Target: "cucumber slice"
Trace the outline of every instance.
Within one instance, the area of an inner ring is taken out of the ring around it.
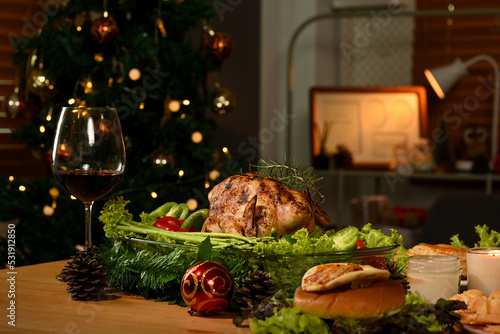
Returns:
[[[358,228],[353,226],[349,226],[338,231],[330,238],[334,241],[335,250],[340,251],[351,251],[355,249],[358,238],[358,234],[359,232]]]

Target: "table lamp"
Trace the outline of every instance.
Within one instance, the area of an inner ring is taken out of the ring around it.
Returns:
[[[497,152],[499,109],[499,105],[500,87],[498,81],[500,78],[500,72],[498,64],[490,55],[480,54],[464,62],[460,58],[455,59],[453,63],[440,67],[431,70],[427,69],[424,72],[430,84],[440,99],[444,99],[445,95],[458,79],[463,76],[468,74],[467,69],[472,64],[482,61],[487,61],[492,65],[494,72],[494,95],[493,114],[491,138],[491,148],[490,171],[494,170],[495,159]]]

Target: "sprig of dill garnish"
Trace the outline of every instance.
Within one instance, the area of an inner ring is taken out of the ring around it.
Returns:
[[[267,161],[263,159],[260,159],[257,165],[250,165],[250,170],[254,167],[260,178],[265,177],[269,177],[274,179],[286,186],[290,188],[304,193],[308,193],[317,202],[324,202],[325,199],[323,194],[319,191],[319,187],[315,185],[319,181],[323,179],[323,178],[316,175],[312,166],[304,170],[303,163],[295,163],[295,159],[291,161],[285,160],[283,164],[277,160],[273,160]]]

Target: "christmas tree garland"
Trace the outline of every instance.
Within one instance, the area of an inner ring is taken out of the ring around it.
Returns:
[[[223,264],[230,272],[238,286],[243,278],[247,276],[249,271],[258,268],[258,262],[248,257],[246,253],[222,251],[213,251],[208,238],[200,247],[167,247],[136,243],[132,244],[122,240],[113,244],[109,243],[102,245],[100,256],[106,269],[109,287],[121,290],[147,298],[154,298],[158,301],[167,301],[171,303],[184,305],[180,287],[183,275],[194,263],[205,260],[211,260]]]

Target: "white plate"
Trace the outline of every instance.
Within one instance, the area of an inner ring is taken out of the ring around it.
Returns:
[[[481,329],[485,327],[483,326],[477,326],[465,325],[464,323],[464,329],[468,332],[472,334],[487,334],[487,333],[491,334],[491,332],[486,332]]]

